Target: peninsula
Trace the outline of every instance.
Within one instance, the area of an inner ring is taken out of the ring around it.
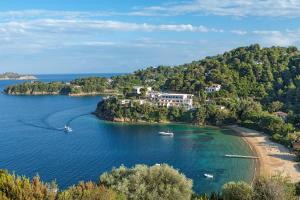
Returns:
[[[3,80],[35,80],[38,78],[32,75],[21,75],[16,73],[10,72],[5,72],[7,73],[0,74],[0,81]]]

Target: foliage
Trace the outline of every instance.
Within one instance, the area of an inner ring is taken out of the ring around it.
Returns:
[[[107,188],[102,185],[99,186],[92,182],[81,182],[77,185],[71,187],[59,194],[57,199],[60,200],[121,200],[126,199],[126,197],[121,195],[117,195],[117,193],[112,190]]]
[[[226,200],[252,200],[254,195],[254,194],[253,190],[251,186],[244,182],[236,182],[238,183],[232,182],[228,182],[230,183],[226,183],[223,187],[222,194],[223,199]]]
[[[157,165],[149,167],[142,165],[137,165],[132,168],[127,168],[123,166],[119,168],[115,169],[108,173],[104,173],[100,178],[100,183],[117,191],[126,195],[130,199],[136,200],[143,199],[170,200],[176,199],[179,200],[186,200],[191,198],[192,190],[192,180],[188,179],[184,175],[179,173],[178,171],[167,165],[163,164],[158,166]]]
[[[266,200],[284,200],[282,199],[291,200],[296,200],[296,192],[295,185],[291,183],[289,179],[286,177],[281,176],[283,175],[274,175],[276,176],[266,177],[262,177],[256,180],[253,187],[254,187],[255,199]]]
[[[81,182],[77,185],[71,186],[65,190],[59,191],[55,183],[43,183],[38,176],[34,177],[31,181],[29,178],[17,176],[0,169],[0,199],[3,200],[124,200],[128,199],[171,200],[175,199],[178,200],[243,200],[297,200],[296,191],[299,195],[299,183],[295,184],[291,183],[289,178],[278,175],[270,177],[260,177],[255,181],[253,187],[243,182],[229,182],[224,185],[221,195],[215,192],[208,194],[192,194],[192,181],[168,165],[165,164],[148,167],[143,165],[137,165],[132,168],[127,168],[123,166],[101,175],[99,184],[92,182]]]
[[[296,183],[296,193],[299,197],[300,193],[300,182]]]
[[[56,196],[57,192],[57,187],[55,183],[47,184],[43,183],[38,176],[34,177],[31,182],[28,178],[9,174],[7,171],[0,170],[0,195],[1,199],[14,200],[54,200]]]

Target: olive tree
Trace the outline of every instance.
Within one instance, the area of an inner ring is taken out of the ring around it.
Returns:
[[[222,191],[222,196],[224,200],[252,200],[252,199],[254,195],[252,187],[248,184],[244,182],[229,182],[224,185]]]
[[[162,165],[157,165],[149,167],[144,165],[137,165],[132,168],[126,168],[125,165],[111,171],[112,172],[104,173],[100,178],[100,183],[116,191],[126,195],[128,199],[135,200],[143,199],[148,200],[175,200],[186,200],[191,198],[192,192],[192,180],[188,179],[184,175],[179,173],[179,172],[168,165],[164,164]]]
[[[290,182],[290,179],[281,175],[273,175],[275,176],[267,177],[262,177],[256,180],[254,184],[255,199],[266,200],[284,200],[282,199],[291,200],[296,200],[296,191],[295,186],[294,184]]]

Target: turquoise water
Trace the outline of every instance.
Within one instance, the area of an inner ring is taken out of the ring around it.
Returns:
[[[220,189],[225,182],[236,180],[250,181],[253,174],[254,161],[245,159],[229,159],[224,157],[225,154],[236,154],[251,155],[252,153],[242,139],[236,136],[229,130],[208,127],[202,128],[186,125],[141,125],[119,124],[102,121],[90,114],[96,108],[96,104],[100,101],[100,97],[37,96],[7,96],[0,93],[0,168],[5,168],[18,174],[32,177],[38,173],[45,181],[56,180],[60,187],[64,188],[76,183],[81,180],[90,180],[97,181],[100,174],[116,166],[124,165],[130,167],[136,164],[143,164],[152,165],[158,163],[167,163],[179,170],[194,181],[194,190],[198,192],[207,192]],[[70,80],[80,75],[48,75],[39,77],[44,81],[55,80]],[[159,136],[157,132],[172,130],[176,135],[172,138]],[[66,134],[60,130],[68,121],[74,131],[70,134]],[[1,91],[7,85],[17,81],[1,81],[0,86]],[[212,180],[204,178],[203,173],[210,173],[216,177]]]

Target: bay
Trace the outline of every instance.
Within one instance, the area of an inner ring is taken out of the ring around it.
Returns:
[[[170,124],[166,125],[154,124],[118,124],[100,120],[91,114],[102,97],[37,96],[8,96],[0,93],[0,168],[8,170],[17,174],[32,177],[38,173],[44,181],[56,180],[61,188],[65,188],[82,180],[98,181],[100,174],[122,164],[129,167],[139,164],[153,165],[157,163],[168,163],[194,181],[194,191],[201,192],[219,191],[224,182],[242,180],[250,182],[253,176],[254,161],[245,159],[227,159],[224,154],[233,154],[252,155],[251,149],[241,138],[235,135],[229,130],[212,127],[199,127],[182,124]],[[91,76],[100,76],[109,77],[114,74],[68,74],[66,75],[37,75],[40,81],[69,81],[75,78]],[[70,134],[66,134],[60,129],[69,122],[74,131]],[[1,92],[7,85],[18,83],[22,81],[0,81],[0,88]],[[158,131],[170,131],[176,135],[172,138],[159,136]],[[215,179],[207,179],[202,175],[206,173],[213,174]]]

